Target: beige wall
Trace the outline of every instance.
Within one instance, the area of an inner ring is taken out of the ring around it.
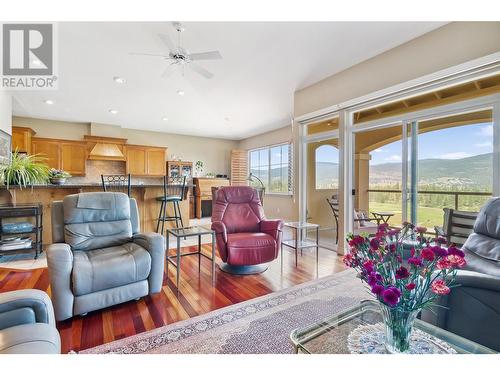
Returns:
[[[141,130],[129,129],[104,124],[92,123],[77,123],[18,117],[13,117],[13,126],[24,126],[29,127],[36,131],[36,137],[42,137],[75,140],[82,140],[85,135],[95,135],[119,137],[128,139],[128,143],[133,144],[168,147],[168,159],[174,155],[188,161],[195,162],[199,160],[205,161],[204,173],[210,172],[224,174],[230,174],[230,150],[236,148],[239,142],[235,141],[211,138],[188,136]]]
[[[12,96],[4,91],[0,91],[0,129],[4,131],[9,134],[12,134],[11,128],[12,118]]]
[[[278,195],[266,194],[264,201],[264,208],[267,216],[271,218],[283,218],[287,220],[298,220],[298,210],[297,193],[291,196],[287,195]],[[238,148],[247,150],[290,141],[294,138],[292,132],[291,126],[287,126],[282,128],[245,139],[239,142]],[[296,189],[298,178],[296,171],[298,171],[298,165],[294,167],[294,174],[295,192]],[[298,152],[295,144],[293,150],[294,155]]]
[[[407,81],[478,58],[500,51],[500,22],[454,22],[431,32],[319,82],[296,92],[294,96],[294,116],[296,117],[318,110]],[[299,209],[298,200],[298,131],[291,132],[289,126],[278,130],[249,138],[240,142],[240,148],[249,149],[289,140],[293,136],[294,150],[294,159],[295,193],[293,202],[281,197],[271,197],[265,205],[269,216],[279,216],[278,211],[284,218],[297,218]]]
[[[337,104],[379,90],[484,56],[500,51],[500,22],[453,22],[402,45],[352,67],[295,93],[294,108],[295,117]]]

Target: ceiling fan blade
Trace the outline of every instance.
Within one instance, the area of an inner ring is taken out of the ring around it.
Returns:
[[[213,78],[214,75],[210,72],[204,68],[194,63],[190,63],[186,65],[196,72],[208,79],[209,79]]]
[[[166,58],[170,59],[170,56],[168,55],[155,54],[147,53],[138,53],[132,52],[128,54],[130,55],[143,56],[160,57]]]
[[[189,58],[194,61],[197,60],[215,60],[222,59],[222,57],[219,51],[210,51],[206,52],[189,54]]]
[[[167,78],[171,76],[176,69],[177,64],[174,62],[172,63],[170,63],[164,71],[161,76],[161,78]]]
[[[160,39],[165,46],[166,46],[170,53],[174,53],[178,50],[177,49],[174,44],[170,38],[167,34],[158,34],[159,39]]]

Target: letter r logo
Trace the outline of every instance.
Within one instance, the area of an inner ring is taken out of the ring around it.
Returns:
[[[32,75],[40,76],[53,74],[53,28],[52,24],[3,24],[3,75]]]

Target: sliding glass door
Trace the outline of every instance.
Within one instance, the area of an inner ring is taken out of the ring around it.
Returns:
[[[499,167],[493,156],[494,134],[493,110],[489,107],[480,110],[449,113],[445,116],[433,115],[406,119],[390,124],[379,124],[375,127],[354,133],[354,168],[353,173],[354,231],[371,232],[370,223],[361,219],[366,217],[384,222],[396,227],[404,221],[409,221],[428,228],[428,232],[433,232],[434,226],[443,226],[443,208],[465,211],[477,211],[492,194],[494,170]],[[363,221],[366,227],[360,225]]]

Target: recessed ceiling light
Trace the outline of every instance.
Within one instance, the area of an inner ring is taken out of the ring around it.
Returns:
[[[177,90],[177,94],[181,96],[184,96],[185,94],[186,93],[182,90]]]
[[[109,109],[109,113],[114,114],[112,115],[118,114],[118,110],[113,109]]]
[[[44,103],[48,105],[50,105],[54,104],[54,101],[53,100],[47,99],[48,100],[44,100]]]
[[[113,80],[117,83],[119,84],[123,84],[127,81],[125,79],[121,77],[115,76],[114,78],[113,76]]]
[[[167,117],[163,117],[162,120],[164,121],[168,121],[168,118]]]

